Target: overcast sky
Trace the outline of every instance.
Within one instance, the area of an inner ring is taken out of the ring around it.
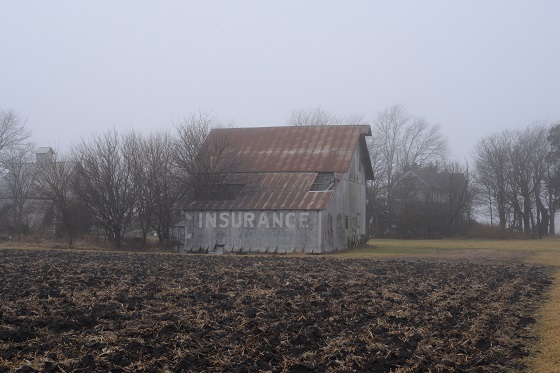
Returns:
[[[171,126],[199,109],[242,127],[285,125],[293,109],[318,107],[341,116],[360,114],[372,122],[384,108],[397,104],[405,105],[409,113],[440,124],[456,159],[465,159],[482,136],[508,128],[521,129],[538,120],[560,121],[560,1],[318,1],[100,1],[52,1],[0,0],[0,109],[13,109],[26,119],[37,145],[63,149],[95,133],[116,127],[120,132],[132,129],[146,133]]]

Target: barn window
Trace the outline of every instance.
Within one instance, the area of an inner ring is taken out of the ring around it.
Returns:
[[[192,191],[195,200],[200,201],[218,201],[235,200],[244,188],[245,184],[239,177],[232,176],[232,174],[218,173],[201,173],[199,174],[194,174],[192,179],[193,187]]]
[[[327,191],[333,190],[334,185],[335,181],[335,177],[334,173],[318,173],[316,177],[309,190],[314,192]]]
[[[362,172],[362,158],[361,154],[360,154],[358,162],[359,164],[359,172]]]

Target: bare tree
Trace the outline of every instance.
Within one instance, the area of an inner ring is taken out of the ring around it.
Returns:
[[[82,226],[85,219],[81,205],[72,188],[74,180],[77,175],[79,164],[67,157],[59,157],[56,151],[51,161],[43,162],[37,165],[36,190],[41,200],[48,202],[48,207],[52,206],[52,211],[56,224],[60,226],[62,231],[66,236],[68,240],[68,244],[72,245],[76,234]]]
[[[414,118],[411,123],[408,123],[404,129],[401,138],[401,148],[398,156],[400,165],[399,168],[404,169],[414,166],[421,166],[430,163],[437,163],[445,161],[448,153],[447,139],[442,135],[440,125],[438,124],[430,125],[425,119],[421,118]]]
[[[548,234],[550,225],[554,226],[554,220],[551,216],[555,210],[554,196],[555,192],[549,183],[551,174],[547,136],[550,127],[545,123],[535,122],[523,130],[513,131],[508,130],[487,136],[479,141],[474,153],[477,172],[477,180],[481,190],[485,190],[487,197],[484,203],[492,214],[495,209],[498,215],[500,228],[504,230],[508,228],[521,232],[528,236],[536,236],[541,237]]]
[[[546,178],[548,173],[549,165],[547,161],[548,147],[547,136],[550,126],[543,123],[536,123],[532,127],[531,132],[532,136],[533,152],[531,161],[531,165],[533,172],[533,179],[536,214],[536,227],[539,238],[550,233],[549,226],[551,218],[550,213],[555,209],[550,204],[550,195],[551,191],[547,188]]]
[[[376,158],[379,163],[379,170],[383,170],[380,174],[374,175],[374,180],[376,179],[383,183],[385,194],[384,199],[387,213],[385,219],[384,218],[389,230],[392,225],[393,211],[393,184],[396,172],[398,171],[399,160],[398,156],[402,133],[410,118],[403,106],[397,105],[385,109],[384,111],[378,113],[377,119],[374,123],[372,140],[377,144],[372,150],[372,158]],[[382,198],[381,194],[378,198]]]
[[[514,211],[514,215],[513,220],[518,229],[523,231],[527,237],[530,235],[532,230],[531,218],[532,212],[532,198],[535,185],[532,183],[533,179],[533,171],[532,167],[533,155],[533,140],[532,131],[527,130],[516,132],[511,147],[511,152],[510,157],[511,161],[510,178],[512,182],[512,188],[509,200]]]
[[[152,193],[153,189],[151,185],[154,181],[151,173],[150,160],[147,155],[146,140],[138,133],[131,131],[123,137],[123,144],[126,161],[131,168],[133,182],[136,187],[136,195],[133,220],[139,226],[142,233],[142,241],[145,246],[148,232],[153,224],[154,218],[154,212],[156,203],[155,197]]]
[[[131,222],[137,197],[137,185],[134,181],[132,167],[127,156],[122,137],[114,129],[99,135],[93,135],[89,142],[83,141],[73,149],[74,158],[80,163],[78,175],[74,184],[74,189],[87,209],[96,225],[101,228],[108,239],[114,244],[117,249],[121,248],[123,237]]]
[[[31,135],[29,130],[25,128],[25,122],[21,120],[20,116],[12,110],[6,111],[0,109],[0,167],[4,161],[8,161],[8,154],[5,153],[9,150],[27,143]]]
[[[2,197],[11,206],[13,230],[19,241],[28,226],[30,215],[33,210],[31,205],[31,201],[34,196],[34,185],[36,174],[36,169],[33,160],[32,144],[24,145],[10,146],[4,154],[4,162],[5,172],[3,176],[3,181],[4,187],[2,191]]]
[[[235,185],[240,185],[239,175],[234,174],[239,168],[239,161],[237,155],[231,147],[231,139],[220,128],[224,127],[223,123],[206,114],[197,113],[176,126],[178,135],[175,158],[175,174],[182,186],[182,197],[188,200],[207,200],[219,195],[224,195],[230,192],[229,188],[235,188]],[[226,126],[231,127],[233,123]]]
[[[219,127],[220,123],[216,119],[205,113],[198,112],[185,119],[175,126],[177,133],[175,163],[177,172],[176,175],[181,181],[184,186],[184,193],[188,192],[191,175],[201,169],[197,164],[199,161],[197,158],[203,144],[212,128]]]
[[[547,167],[544,180],[548,193],[549,219],[549,230],[551,234],[555,234],[555,215],[557,210],[560,205],[560,122],[551,126],[547,135],[547,139],[549,146],[549,151],[546,157]]]
[[[549,129],[547,124],[535,122],[523,130],[516,132],[512,145],[511,154],[511,178],[513,187],[510,199],[512,205],[514,226],[523,231],[526,236],[535,235],[541,237],[548,234],[548,226],[550,218],[548,202],[549,198],[545,181],[548,165],[546,161],[548,151],[547,134]]]
[[[131,132],[126,138],[125,144],[128,156],[133,169],[134,179],[138,187],[137,205],[135,209],[137,218],[142,230],[144,244],[146,240],[146,235],[150,229],[154,229],[158,236],[160,243],[169,242],[169,234],[172,223],[172,207],[182,196],[181,186],[175,176],[174,169],[174,163],[176,154],[174,148],[176,144],[168,131],[154,133],[145,138]]]
[[[316,108],[314,109],[297,109],[292,111],[290,117],[287,122],[288,125],[293,126],[309,126],[332,125],[355,125],[366,124],[366,122],[361,115],[353,115],[346,117],[340,117],[329,112],[325,111],[320,108]]]
[[[386,216],[376,218],[377,211],[373,211],[369,213],[375,220],[386,222],[386,229],[391,228],[393,217],[393,185],[396,177],[411,167],[425,167],[431,163],[436,164],[445,160],[448,151],[447,140],[441,133],[440,125],[431,125],[422,118],[413,118],[407,112],[405,107],[401,105],[396,105],[387,108],[383,111],[378,113],[372,129],[373,136],[370,141],[370,154],[374,168],[375,191],[378,209],[381,203],[385,204],[385,208],[379,210]]]
[[[154,217],[152,227],[157,234],[160,243],[169,243],[169,236],[173,221],[173,205],[182,197],[183,193],[179,180],[175,176],[175,157],[174,140],[168,132],[154,134],[149,137],[146,142],[146,163],[148,166],[149,186],[153,197],[154,207],[153,213]]]
[[[491,204],[489,208],[496,208],[499,221],[499,225],[502,230],[506,229],[508,205],[508,196],[512,188],[511,182],[508,177],[508,173],[511,168],[510,150],[513,134],[507,130],[499,134],[493,134],[483,138],[478,143],[474,152],[474,156],[477,173],[477,182],[489,193]]]

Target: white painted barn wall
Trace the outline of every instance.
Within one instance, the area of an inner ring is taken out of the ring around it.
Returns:
[[[365,208],[366,188],[365,184],[366,180],[364,168],[361,163],[359,146],[355,151],[348,171],[342,175],[341,179],[326,210],[322,214],[322,242],[321,247],[323,252],[332,251],[347,248],[352,239],[357,239],[360,234],[365,234]],[[348,229],[346,229],[345,222],[345,217],[348,217]]]
[[[187,211],[188,218],[184,220],[186,235],[185,240],[184,251],[234,252],[290,253],[297,252],[315,253],[319,252],[319,244],[318,240],[320,228],[318,211],[264,210],[249,210],[245,211]],[[248,216],[253,216],[253,219],[249,219],[238,227],[240,221],[244,220]],[[236,227],[232,222],[231,217],[233,217]],[[220,217],[228,218],[220,221]],[[217,219],[214,225],[214,215]],[[277,222],[282,219],[282,223]]]
[[[215,253],[234,252],[291,253],[295,252],[308,253],[323,253],[348,248],[349,244],[360,235],[365,233],[365,218],[366,178],[363,163],[362,165],[360,147],[357,145],[348,171],[343,174],[326,209],[322,211],[298,210],[208,211],[186,211],[189,218],[184,220],[186,236],[184,246],[180,245],[179,250],[189,252],[202,250]],[[299,217],[302,213],[306,215],[307,226],[276,226],[272,224],[275,216],[293,214]],[[221,214],[254,214],[253,227],[246,224],[240,227],[235,227],[220,220]],[[201,218],[206,219],[207,214],[216,219],[215,224],[201,224]],[[257,224],[262,213],[265,217],[262,224]],[[344,224],[348,217],[348,229]],[[264,224],[264,220],[268,221],[269,227]]]

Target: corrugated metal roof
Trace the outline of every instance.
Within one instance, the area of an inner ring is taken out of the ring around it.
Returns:
[[[367,178],[372,179],[373,173],[365,140],[365,136],[371,135],[371,128],[365,124],[352,126],[314,126],[235,128],[213,129],[204,144],[223,143],[225,138],[235,157],[235,170],[230,170],[248,181],[240,195],[233,200],[211,201],[193,201],[181,207],[187,210],[259,210],[268,209],[321,210],[326,208],[333,194],[333,190],[315,192],[309,191],[318,173],[336,173],[335,187],[342,174],[348,171],[356,148],[360,148]]]
[[[211,142],[218,138],[220,139],[227,138],[228,143],[236,152],[236,160],[239,164],[237,172],[346,172],[348,168],[357,145],[362,146],[360,139],[364,136],[371,135],[370,127],[366,125],[350,125],[348,126],[300,126],[278,127],[238,128],[225,128],[212,130],[208,137],[207,142]]]
[[[199,211],[206,210],[274,210],[290,209],[293,210],[321,210],[326,208],[332,196],[333,191],[316,192],[309,192],[309,189],[318,173],[308,172],[283,172],[279,173],[266,173],[247,175],[247,177],[250,181],[237,198],[233,200],[215,201],[194,201],[182,207],[186,210],[195,210]]]

